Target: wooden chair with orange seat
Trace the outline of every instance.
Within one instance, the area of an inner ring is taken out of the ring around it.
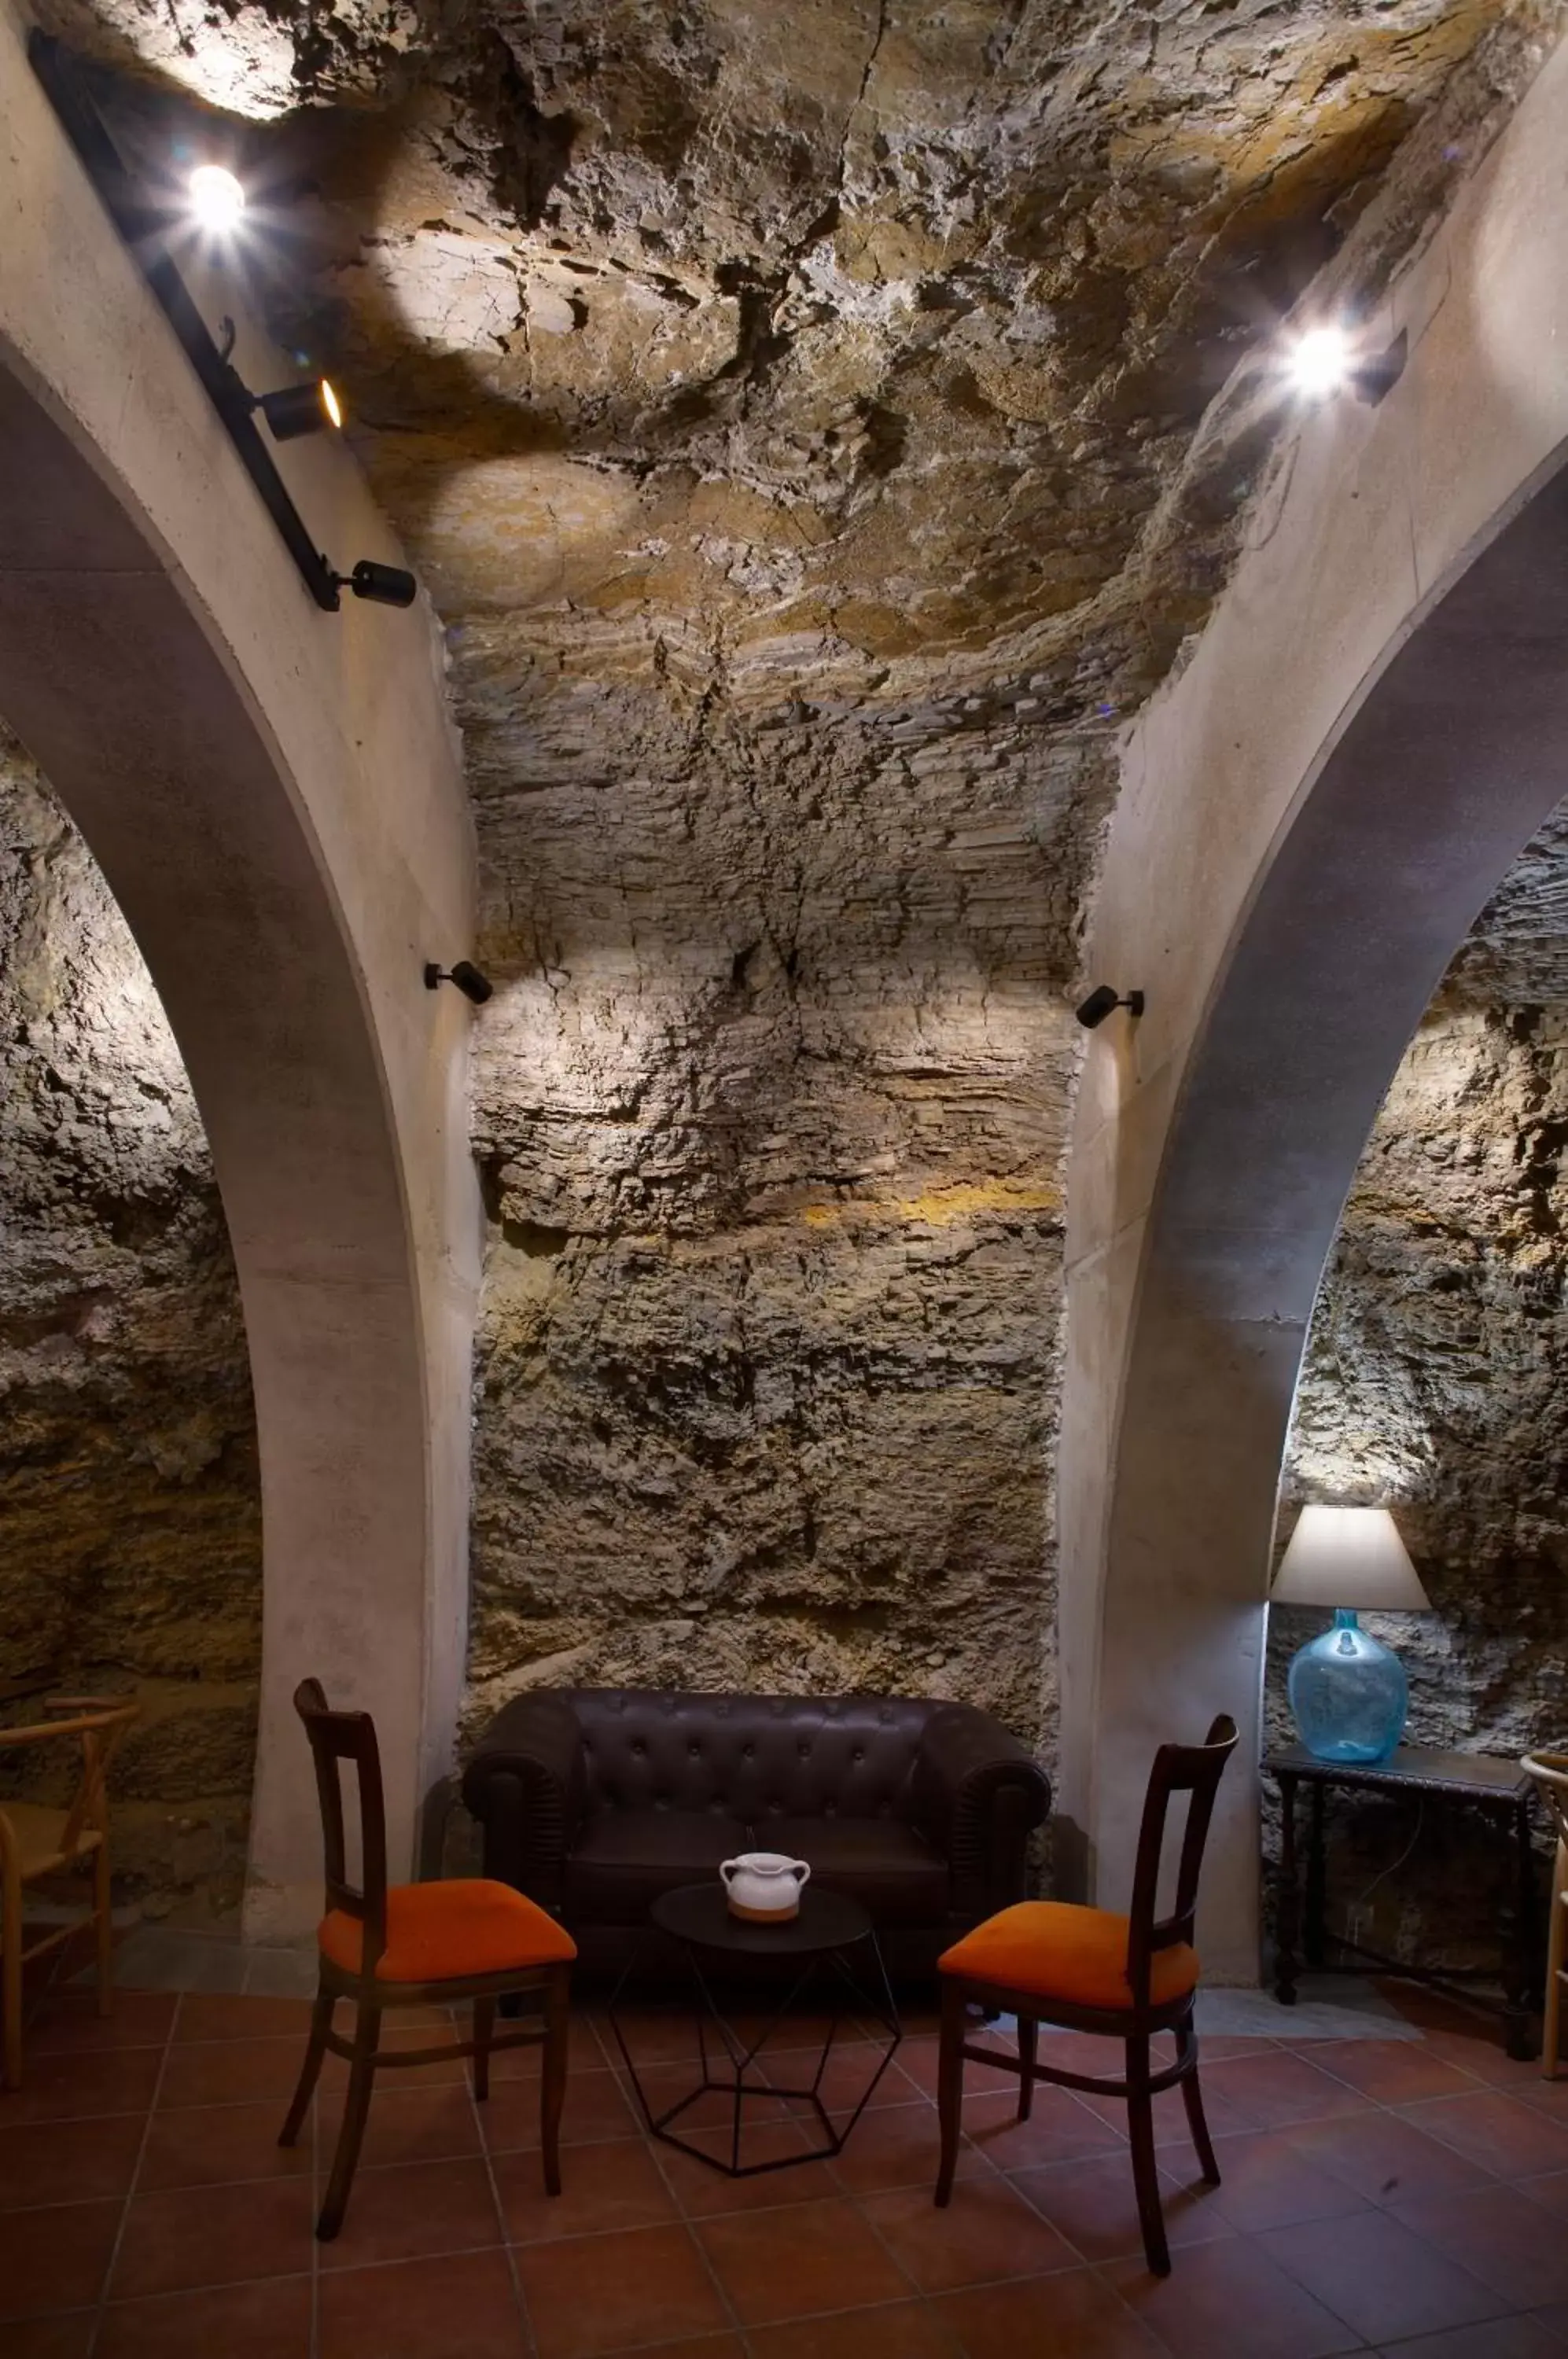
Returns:
[[[376,2071],[472,2055],[475,2097],[487,2098],[489,2057],[504,2049],[542,2045],[541,2140],[547,2192],[560,2193],[559,2129],[566,2083],[570,1972],[576,1944],[555,1919],[511,1886],[486,1879],[458,1879],[388,1886],[384,1794],[374,1721],[364,1712],[331,1710],[319,1681],[310,1678],[293,1697],[311,1745],[323,1826],[328,1909],[319,1928],[319,1984],[304,2066],[278,2144],[296,2143],[328,2049],[350,2062],[349,2087],[333,2164],[315,2234],[329,2242],[340,2230],[360,2152]],[[392,2008],[473,2002],[473,2038],[433,2047],[381,2051],[379,2043],[382,2015]],[[495,2002],[506,1995],[528,1989],[543,1994],[540,2027],[494,2036]],[[340,1765],[346,1760],[354,1770],[360,1832],[361,1885],[347,1882],[344,1809]],[[341,1998],[356,2007],[354,2037],[346,2041],[332,2029],[333,2006]]]
[[[942,2151],[935,2201],[942,2207],[950,2201],[957,2156],[965,2058],[1018,2073],[1018,2119],[1029,2117],[1035,2081],[1127,2100],[1137,2201],[1149,2266],[1160,2275],[1171,2267],[1156,2170],[1152,2096],[1180,2083],[1191,2133],[1205,2180],[1217,2185],[1220,2176],[1203,2112],[1193,2011],[1200,1968],[1192,1942],[1202,1861],[1219,1779],[1238,1736],[1234,1721],[1221,1715],[1201,1746],[1162,1745],[1156,1756],[1146,1795],[1138,1849],[1130,1915],[1054,1902],[1020,1902],[989,1919],[942,1954],[938,2097]],[[1038,2030],[1041,2022],[1124,2041],[1125,2076],[1104,2078],[1039,2064]],[[1190,1796],[1171,1914],[1156,1917],[1167,1820],[1172,1795]],[[966,2013],[973,2006],[1018,2017],[1018,2058],[966,2039]],[[1175,2060],[1157,2072],[1152,2067],[1150,2040],[1165,2031],[1176,2038]]]
[[[136,1703],[114,1699],[71,1697],[49,1700],[43,1709],[58,1716],[43,1723],[0,1730],[0,1750],[11,1751],[78,1738],[82,1751],[78,1790],[67,1810],[24,1801],[0,1802],[0,1963],[3,2077],[6,2089],[21,2086],[24,1968],[27,1962],[69,1941],[86,1924],[93,1924],[97,1944],[99,2014],[108,2016],[112,2002],[112,1931],[106,1778],[110,1762],[140,1709]],[[45,1877],[69,1872],[90,1859],[93,1868],[93,1897],[90,1910],[23,1946],[24,1887]]]

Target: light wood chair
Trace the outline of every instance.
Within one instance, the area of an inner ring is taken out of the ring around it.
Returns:
[[[341,2228],[361,2148],[376,2070],[473,2056],[474,2096],[487,2098],[489,2056],[506,2048],[543,2046],[539,2118],[546,2192],[561,2193],[559,2131],[566,2085],[570,1973],[577,1945],[553,1917],[508,1885],[477,1877],[388,1886],[384,1797],[375,1723],[367,1712],[331,1710],[317,1680],[301,1682],[293,1699],[311,1745],[323,1827],[327,1912],[319,1928],[319,1986],[299,2082],[278,2142],[287,2147],[297,2142],[328,2050],[350,2064],[349,2084],[332,2168],[316,2229],[318,2240],[331,2241]],[[412,2006],[445,2006],[471,2001],[473,2038],[430,2048],[380,2049],[383,2012]],[[542,1994],[540,2027],[495,2035],[496,2000],[525,1989]],[[345,1761],[355,1774],[360,1838],[360,1885],[348,1883],[342,1768]],[[356,2013],[352,2041],[332,2027],[337,2000],[352,2002]]]
[[[1193,2015],[1200,1962],[1192,1945],[1202,1861],[1219,1779],[1238,1738],[1235,1723],[1221,1715],[1201,1746],[1161,1745],[1148,1785],[1138,1847],[1130,1916],[1056,1902],[1020,1902],[985,1921],[941,1956],[942,2004],[938,2083],[941,2159],[934,2201],[945,2207],[951,2197],[957,2155],[965,2058],[1017,2073],[1019,2082],[1018,2119],[1029,2117],[1035,2081],[1126,2100],[1135,2189],[1149,2267],[1161,2276],[1171,2269],[1156,2166],[1152,2096],[1180,2083],[1192,2141],[1205,2180],[1216,2185],[1221,2178],[1203,2112]],[[1118,2038],[1125,2043],[1125,2073],[1114,2080],[1039,2063],[1040,2023]],[[1189,1795],[1172,1909],[1162,1918],[1156,1915],[1168,1810],[1173,1794]],[[972,2006],[1018,2017],[1018,2057],[966,2039],[968,2011]],[[1157,2072],[1151,2066],[1150,2039],[1163,2031],[1175,2035],[1175,2060]]]
[[[111,1760],[140,1709],[136,1703],[103,1698],[71,1697],[50,1700],[43,1708],[57,1716],[40,1723],[0,1730],[0,1752],[80,1739],[82,1771],[74,1799],[66,1810],[23,1801],[0,1801],[0,2021],[4,2021],[0,2055],[5,2087],[14,2090],[22,2084],[23,1970],[27,1962],[67,1941],[90,1922],[95,1930],[100,2015],[108,2016],[112,2000],[112,1926],[106,1777]],[[23,1947],[23,1909],[25,1886],[92,1860],[94,1895],[90,1910]]]
[[[1552,1889],[1547,1963],[1543,2007],[1541,2069],[1544,2078],[1554,2079],[1558,2074],[1561,2006],[1568,1940],[1568,1754],[1543,1753],[1522,1756],[1521,1766],[1535,1780],[1549,1811],[1557,1836]]]

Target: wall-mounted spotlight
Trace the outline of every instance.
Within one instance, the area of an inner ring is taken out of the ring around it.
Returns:
[[[196,167],[188,177],[187,190],[191,214],[201,228],[217,236],[232,234],[240,223],[246,202],[245,189],[234,174],[221,165],[207,163]]]
[[[1337,324],[1323,324],[1302,332],[1287,346],[1283,359],[1284,370],[1295,392],[1303,399],[1321,402],[1345,389],[1360,401],[1374,405],[1381,401],[1403,372],[1408,355],[1408,333],[1402,328],[1382,353],[1368,353],[1363,342]]]
[[[330,380],[322,376],[307,383],[289,386],[255,397],[255,404],[266,419],[275,440],[284,442],[327,429],[341,429],[344,417],[339,397]]]
[[[424,981],[427,988],[434,991],[442,981],[451,981],[476,1006],[484,1005],[493,995],[494,986],[486,976],[471,962],[460,961],[449,971],[444,971],[433,961],[424,965]]]
[[[336,586],[348,588],[356,598],[405,609],[412,604],[418,593],[418,583],[412,572],[365,559],[357,562],[351,574],[333,576]]]
[[[1135,1019],[1144,1013],[1145,994],[1139,989],[1120,996],[1111,985],[1102,985],[1095,988],[1075,1010],[1076,1020],[1086,1028],[1096,1028],[1117,1006],[1125,1006]]]

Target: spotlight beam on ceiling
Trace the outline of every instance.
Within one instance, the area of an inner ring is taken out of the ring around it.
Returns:
[[[406,599],[360,588],[359,573],[342,575],[315,544],[255,423],[256,397],[249,394],[208,328],[166,245],[169,214],[147,202],[128,171],[71,56],[56,39],[34,27],[28,35],[28,60],[119,234],[136,260],[211,399],[316,604],[325,612],[340,611],[342,585],[387,603],[410,603],[417,589],[411,576],[384,566],[370,569],[376,576],[397,576],[408,587]],[[318,397],[316,386],[306,388],[312,401]]]

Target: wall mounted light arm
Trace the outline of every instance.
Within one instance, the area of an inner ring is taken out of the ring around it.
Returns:
[[[1142,1016],[1145,1006],[1145,994],[1139,989],[1119,995],[1113,986],[1103,984],[1094,989],[1074,1010],[1076,1020],[1086,1028],[1096,1028],[1116,1007],[1126,1007],[1134,1019]]]
[[[124,162],[69,50],[36,27],[28,35],[28,60],[111,219],[135,258],[207,393],[314,602],[325,612],[338,612],[344,583],[361,596],[379,595],[360,586],[359,576],[367,571],[388,575],[399,571],[362,562],[352,576],[342,576],[317,548],[254,422],[256,403],[213,338],[167,247],[168,212],[147,203]],[[379,603],[409,604],[416,591],[411,575],[399,575],[408,585],[408,598],[381,596]]]

